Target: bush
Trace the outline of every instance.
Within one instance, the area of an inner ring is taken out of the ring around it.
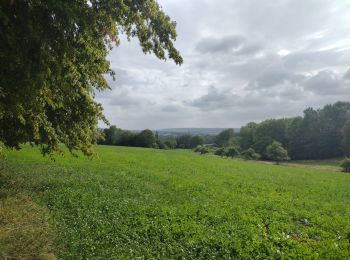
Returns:
[[[194,150],[195,152],[199,152],[201,154],[205,154],[209,153],[209,149],[207,147],[203,146],[197,146]]]
[[[340,167],[342,167],[344,173],[345,172],[350,172],[350,158],[347,158],[345,159],[341,162]]]
[[[200,154],[205,154],[209,153],[209,149],[206,147],[202,147],[201,151],[200,149]]]
[[[222,157],[223,156],[224,156],[226,152],[224,148],[219,148],[215,150],[214,154]]]
[[[198,146],[192,150],[195,152],[200,152],[201,148],[203,147],[200,146]]]
[[[229,157],[233,158],[234,157],[239,155],[239,151],[237,147],[233,146],[228,148],[227,149],[225,153],[226,156]]]
[[[243,159],[248,160],[257,160],[261,158],[260,154],[256,153],[254,149],[252,148],[250,148],[246,150],[241,153]]]
[[[266,151],[266,153],[269,159],[274,161],[278,164],[281,160],[282,161],[290,160],[287,150],[285,150],[280,142],[274,141],[273,141],[271,145],[267,146]]]

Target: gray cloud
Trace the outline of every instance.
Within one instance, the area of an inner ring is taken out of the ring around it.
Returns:
[[[281,85],[286,82],[295,83],[297,83],[301,81],[305,78],[303,75],[295,74],[294,73],[289,71],[282,67],[276,67],[272,66],[272,67],[265,68],[253,81],[249,82],[247,89],[260,89],[269,88],[273,87],[277,85]]]
[[[205,38],[200,41],[197,45],[197,50],[202,53],[210,53],[214,54],[219,53],[229,53],[237,51],[243,44],[245,40],[242,36],[234,35],[230,35],[232,36],[227,36],[220,38]]]
[[[266,103],[275,103],[274,97],[269,94],[264,94],[260,92],[253,92],[243,95],[239,95],[232,93],[229,89],[221,90],[211,85],[207,91],[207,93],[195,99],[185,101],[185,105],[186,104],[196,107],[204,111],[212,111],[226,109],[236,107],[252,107],[256,108]]]
[[[327,70],[322,70],[312,77],[308,79],[305,83],[305,85],[306,89],[311,90],[314,94],[323,95],[330,95],[349,94],[350,90],[349,86],[346,86],[346,85],[342,78],[337,74],[331,71]]]
[[[350,69],[348,69],[345,73],[343,77],[344,79],[349,80],[350,78]]]
[[[197,43],[196,48],[197,51],[202,54],[223,55],[229,55],[231,54],[241,56],[248,56],[253,55],[257,53],[263,49],[263,45],[259,42],[251,42],[246,40],[243,36],[237,35],[230,35],[219,38],[213,37],[208,37],[204,38]]]
[[[249,121],[258,121],[267,118],[300,115],[303,109],[309,106],[319,107],[340,100],[350,100],[350,71],[349,67],[350,55],[350,26],[348,22],[350,14],[350,7],[345,1],[313,0],[298,1],[292,0],[273,1],[237,0],[224,0],[220,1],[208,0],[188,1],[158,0],[166,13],[177,22],[178,39],[176,45],[184,57],[185,62],[180,68],[171,62],[158,61],[153,55],[144,55],[135,39],[128,43],[124,38],[122,44],[110,53],[109,58],[117,76],[116,81],[108,80],[113,90],[97,94],[97,100],[103,104],[107,116],[112,123],[124,128],[140,129],[145,128],[190,127],[237,127]]]
[[[180,106],[178,105],[166,105],[162,107],[161,106],[161,111],[163,112],[172,113],[176,113],[181,111]]]
[[[346,64],[349,59],[350,61],[350,52],[347,50],[340,51],[333,49],[332,50],[320,51],[306,51],[296,52],[286,56],[283,60],[286,67],[293,70],[299,70],[303,71],[304,70],[321,69],[326,67],[337,66]]]
[[[204,110],[213,110],[220,109],[226,107],[233,106],[231,105],[235,102],[233,101],[238,97],[229,92],[223,91],[221,91],[213,86],[212,86],[208,89],[207,93],[200,97],[191,101],[185,101],[185,104],[188,104],[192,106],[200,108]]]
[[[256,42],[254,43],[247,43],[242,46],[236,53],[238,55],[248,56],[256,54],[260,51],[263,50],[263,45],[260,43]]]
[[[120,90],[113,92],[112,93],[107,99],[109,100],[108,103],[109,106],[114,106],[126,108],[133,107],[137,106],[139,104],[137,100],[130,95],[129,93],[130,92],[125,89],[120,89]]]

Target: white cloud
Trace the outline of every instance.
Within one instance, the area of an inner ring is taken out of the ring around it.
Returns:
[[[309,106],[319,107],[338,100],[348,100],[350,96],[350,69],[350,44],[349,25],[350,6],[346,1],[310,0],[301,1],[289,0],[276,1],[272,0],[261,1],[249,0],[244,1],[232,0],[215,1],[211,0],[185,1],[159,0],[160,3],[167,14],[178,23],[178,39],[176,43],[184,58],[184,64],[180,67],[170,61],[166,62],[159,61],[153,55],[144,55],[136,39],[128,43],[124,38],[121,45],[110,53],[109,57],[112,67],[117,72],[117,80],[113,82],[109,80],[112,90],[97,95],[98,101],[102,103],[110,122],[120,127],[133,129],[177,127],[238,127],[247,122],[267,118],[300,115],[303,109]]]

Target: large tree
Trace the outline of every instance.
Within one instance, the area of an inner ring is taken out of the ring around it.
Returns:
[[[215,140],[215,144],[219,146],[220,147],[225,147],[230,145],[230,143],[234,137],[234,129],[229,128],[222,131],[216,136]]]
[[[103,115],[101,105],[94,101],[95,91],[101,91],[109,88],[104,75],[108,73],[115,76],[105,56],[114,44],[119,45],[119,34],[124,33],[128,38],[137,37],[144,53],[153,53],[160,59],[171,59],[180,65],[183,60],[173,44],[176,39],[175,23],[163,11],[155,0],[3,0],[0,4],[0,139],[7,147],[19,147],[21,143],[29,142],[41,146],[43,154],[60,150],[60,143],[64,144],[71,150],[79,149],[89,156],[92,152],[91,145],[96,141],[100,133],[97,128],[98,119],[108,122]]]
[[[342,129],[342,138],[343,154],[346,156],[350,156],[350,118],[344,125]]]
[[[252,147],[254,143],[254,134],[258,125],[257,123],[251,122],[246,125],[242,127],[241,128],[239,134],[239,143],[242,149],[244,150],[248,149]]]
[[[135,136],[135,141],[134,145],[136,146],[143,147],[150,147],[148,148],[154,147],[155,143],[156,145],[156,140],[155,136],[151,130],[147,129],[146,129],[142,131]]]
[[[123,130],[119,128],[118,129],[115,125],[111,125],[109,128],[103,129],[103,138],[100,139],[102,140],[98,140],[98,144],[113,145],[119,145],[120,143],[121,136],[123,132]]]

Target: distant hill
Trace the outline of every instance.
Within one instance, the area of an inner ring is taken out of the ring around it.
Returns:
[[[228,128],[169,128],[165,129],[159,129],[155,131],[157,131],[159,135],[181,135],[185,134],[198,135],[216,135]],[[233,128],[235,132],[239,132],[239,128]]]

